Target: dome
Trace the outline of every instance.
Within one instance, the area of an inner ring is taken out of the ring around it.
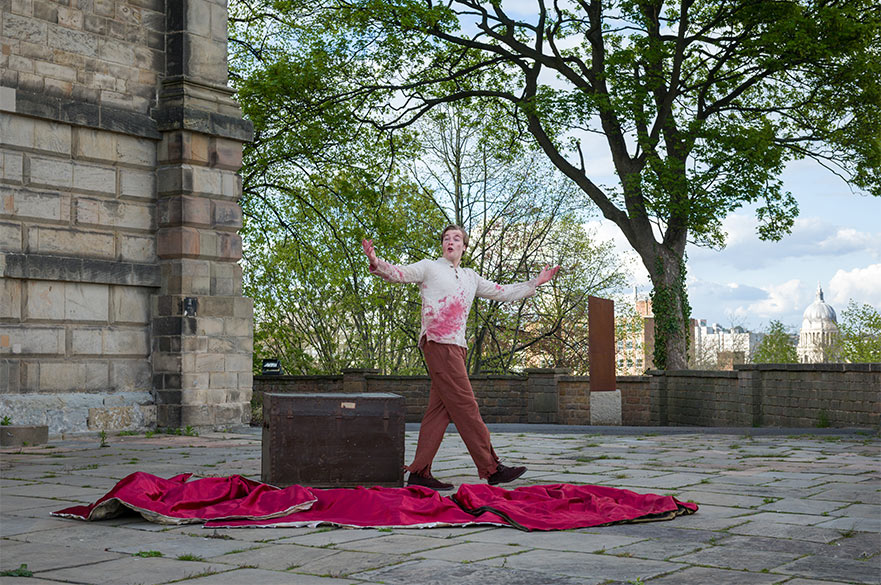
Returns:
[[[819,363],[833,361],[837,356],[838,335],[837,318],[835,310],[824,301],[822,288],[818,285],[815,301],[807,307],[803,314],[803,321],[796,350],[800,363]]]
[[[837,316],[835,310],[829,304],[825,303],[822,288],[818,285],[815,301],[807,307],[803,314],[803,320],[802,329],[819,329],[832,328],[837,329]]]

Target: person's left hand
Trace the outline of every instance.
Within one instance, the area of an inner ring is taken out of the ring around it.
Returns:
[[[558,265],[552,268],[550,268],[546,265],[539,274],[538,278],[537,285],[541,285],[553,279],[557,273],[561,266]]]

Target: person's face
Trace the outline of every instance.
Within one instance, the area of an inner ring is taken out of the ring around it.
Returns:
[[[456,263],[460,261],[465,249],[464,236],[462,232],[458,230],[450,230],[443,234],[442,245],[442,249],[444,258],[451,262]]]

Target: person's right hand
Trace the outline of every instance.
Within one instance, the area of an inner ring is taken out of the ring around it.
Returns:
[[[368,258],[371,267],[375,267],[377,258],[375,252],[372,240],[364,239],[362,242],[362,246],[365,254]]]

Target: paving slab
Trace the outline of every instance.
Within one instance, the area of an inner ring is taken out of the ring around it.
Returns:
[[[409,554],[450,545],[452,540],[437,539],[424,536],[399,534],[389,534],[384,536],[368,539],[354,540],[336,544],[336,548],[356,551],[393,554]]]
[[[648,581],[645,585],[770,585],[781,583],[785,576],[737,570],[727,570],[704,567],[689,567],[677,572]]]
[[[3,540],[0,557],[0,571],[10,571],[18,568],[23,564],[27,565],[28,569],[33,572],[95,564],[111,560],[125,558],[125,555],[104,551],[99,551],[73,546],[59,545],[47,547],[42,544]]]
[[[418,552],[413,555],[417,557],[460,562],[471,562],[493,558],[504,557],[532,550],[523,546],[492,543],[469,542],[467,543],[455,544],[441,548],[437,548]]]
[[[289,543],[298,544],[306,546],[321,547],[334,546],[343,543],[354,541],[380,538],[387,535],[387,533],[380,533],[373,529],[341,529],[326,528],[304,535],[279,539],[274,541],[276,544]]]
[[[2,581],[3,585],[59,585],[60,581],[48,580],[40,578],[30,577],[3,577]]]
[[[782,539],[802,540],[820,543],[829,543],[841,538],[841,533],[835,529],[809,526],[768,522],[750,522],[727,529],[730,534],[770,537]]]
[[[679,563],[653,560],[622,557],[612,555],[543,550],[536,550],[513,556],[480,561],[479,563],[517,569],[527,569],[535,572],[576,577],[587,575],[604,580],[647,580],[653,577],[681,569],[683,565]]]
[[[843,581],[835,581],[819,580],[799,578],[794,578],[785,582],[785,585],[846,585],[847,582]]]
[[[489,530],[465,537],[469,541],[522,546],[535,549],[589,552],[596,552],[645,540],[643,536],[619,536],[607,534],[601,534],[578,531],[530,532],[519,531],[509,528],[502,528]]]
[[[44,517],[36,518],[15,516],[4,514],[0,516],[0,537],[5,537],[32,532],[68,527],[70,525],[64,520]]]
[[[351,575],[352,578],[370,580],[390,585],[510,585],[598,585],[604,580],[591,576],[574,577],[559,575],[551,575],[534,571],[486,566],[480,563],[461,563],[430,559],[419,561],[412,561],[377,570]]]
[[[860,516],[855,517],[843,516],[825,521],[817,525],[817,527],[834,529],[841,532],[858,531],[872,532],[875,533],[881,532],[881,514],[873,518]]]
[[[280,572],[257,569],[243,568],[206,576],[199,578],[193,578],[185,580],[184,585],[246,585],[250,584],[269,585],[351,585],[352,580],[308,575],[294,574],[287,572]]]
[[[802,577],[822,579],[845,579],[849,582],[876,585],[881,583],[881,568],[877,558],[863,561],[820,555],[813,555],[793,561],[777,568],[775,572],[794,575]]]
[[[330,551],[331,554],[308,561],[289,569],[292,572],[300,574],[311,574],[335,577],[342,577],[361,572],[406,562],[411,558],[403,554],[390,554],[344,551]]]
[[[844,509],[844,505],[840,502],[825,501],[813,499],[790,497],[783,498],[760,506],[756,509],[763,511],[791,513],[794,514],[818,514],[822,515],[825,513],[834,516],[840,515],[834,512]],[[873,507],[876,513],[878,509]],[[823,519],[828,519],[825,515]]]
[[[283,545],[268,544],[242,551],[237,551],[206,559],[211,562],[221,563],[238,567],[249,567],[277,571],[284,571],[297,567],[314,560],[334,555],[336,551],[331,549],[308,547],[291,544]]]
[[[92,585],[157,585],[173,581],[192,578],[199,575],[229,570],[229,566],[209,563],[156,558],[128,557],[92,564],[47,571],[38,573],[38,577],[74,583],[82,583]]]
[[[150,538],[145,537],[143,541],[130,542],[122,545],[111,545],[106,549],[114,552],[136,554],[148,546],[150,551],[159,551],[164,557],[175,558],[188,555],[204,559],[246,549],[255,548],[260,545],[254,543],[214,538],[202,538],[185,534],[181,535],[162,534],[160,539]]]
[[[718,545],[705,548],[697,552],[675,557],[670,560],[683,563],[708,566],[727,569],[759,572],[763,570],[773,570],[778,567],[801,556],[799,553],[789,553],[781,551],[753,550],[730,545],[730,540]]]

